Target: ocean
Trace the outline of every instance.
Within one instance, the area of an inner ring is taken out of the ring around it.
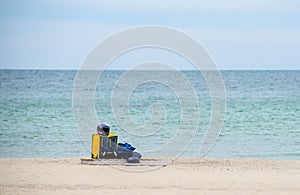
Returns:
[[[96,133],[96,127],[85,130],[79,130],[74,116],[72,99],[74,83],[77,71],[73,70],[0,70],[0,157],[19,158],[73,157],[77,158],[90,156],[90,138],[92,133]],[[221,71],[225,87],[226,97],[226,107],[224,124],[216,143],[206,156],[216,158],[253,158],[276,159],[300,159],[300,70],[284,70],[262,71]],[[120,86],[116,82],[124,72],[109,70],[104,72],[96,87],[95,96],[95,113],[99,122],[108,122],[111,126],[111,131],[119,135],[119,142],[133,144],[145,157],[150,150],[159,151],[161,146],[169,142],[177,131],[189,131],[188,127],[182,127],[178,130],[181,118],[181,99],[169,87],[158,82],[146,82],[136,87],[131,96],[127,98],[129,118],[137,124],[148,124],[147,135],[139,135],[129,132],[132,123],[124,121],[121,126],[116,118],[117,110],[113,111],[111,97],[115,88]],[[196,94],[200,112],[193,121],[199,120],[198,128],[195,135],[181,156],[186,157],[198,157],[200,146],[211,119],[211,108],[212,104],[209,90],[200,73],[196,71],[182,71],[181,73],[187,78]],[[161,111],[162,105],[166,115],[158,121],[150,122],[157,119],[156,115],[151,115],[150,108],[155,111],[156,107]],[[154,74],[159,77],[174,79],[164,71],[150,71],[149,74]],[[154,129],[152,134],[151,124],[160,124],[164,124],[158,129]],[[183,92],[185,89],[179,83],[178,90]],[[119,115],[117,117],[128,119],[128,115]],[[80,123],[89,123],[87,120]]]

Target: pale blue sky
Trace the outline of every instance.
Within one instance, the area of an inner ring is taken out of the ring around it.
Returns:
[[[0,1],[0,68],[27,69],[78,69],[82,61],[88,53],[90,49],[106,37],[115,32],[127,28],[145,25],[155,25],[171,27],[185,32],[193,37],[208,49],[220,69],[300,69],[299,57],[300,49],[300,1],[282,0],[265,1],[253,0],[238,0],[182,1],[176,0],[156,1],[142,0],[118,1],[71,1],[63,0],[41,1],[30,0],[26,1]],[[158,55],[157,51],[145,51],[145,56],[153,56],[153,60],[162,60],[154,58],[164,54]],[[130,62],[129,58],[134,58],[134,54],[118,64],[114,68],[124,68],[122,65]]]

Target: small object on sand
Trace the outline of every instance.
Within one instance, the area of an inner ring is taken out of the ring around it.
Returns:
[[[127,162],[130,163],[140,163],[140,159],[136,157],[131,157],[127,159]]]

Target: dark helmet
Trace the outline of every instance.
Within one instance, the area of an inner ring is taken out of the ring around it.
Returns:
[[[110,125],[106,123],[101,123],[103,124],[98,125],[97,130],[98,131],[102,132],[104,135],[109,135],[110,129]]]

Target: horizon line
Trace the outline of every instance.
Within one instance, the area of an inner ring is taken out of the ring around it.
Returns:
[[[36,70],[55,71],[75,71],[84,70],[82,69],[77,69],[59,68],[52,68],[54,69],[48,68],[0,68],[0,70]],[[300,67],[299,69],[295,69],[285,68],[287,69],[281,68],[275,68],[273,69],[218,69],[216,70],[223,71],[286,71],[284,70],[293,71],[297,70],[296,71],[300,70]],[[167,69],[146,69],[144,70],[131,70],[134,71],[170,71]],[[180,71],[214,71],[210,69],[205,70],[191,69],[177,69]],[[106,69],[104,70],[115,71],[125,71],[129,69]],[[92,70],[98,70],[96,69],[89,69]]]

